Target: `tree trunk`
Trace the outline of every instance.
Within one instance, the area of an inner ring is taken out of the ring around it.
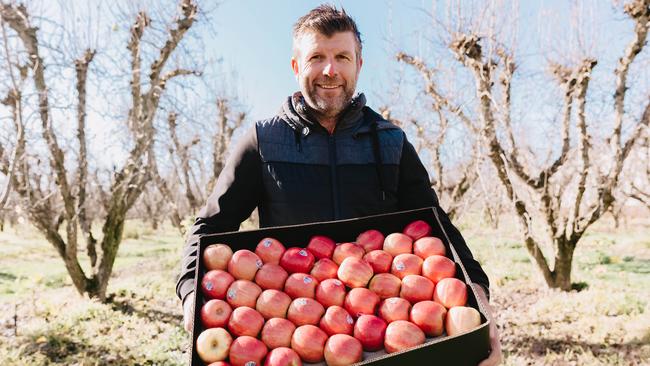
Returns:
[[[551,288],[557,288],[565,291],[569,291],[572,289],[571,282],[572,260],[576,243],[572,243],[565,239],[561,239],[555,244],[556,248],[555,261],[554,269],[552,273],[552,279],[549,283],[547,280],[547,285]]]

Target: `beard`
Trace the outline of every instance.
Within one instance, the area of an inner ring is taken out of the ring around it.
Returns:
[[[349,84],[343,80],[336,78],[323,77],[318,80],[310,82],[306,85],[303,85],[302,92],[307,105],[312,109],[314,113],[320,116],[328,118],[337,118],[347,107],[351,103],[356,87],[355,83]],[[316,85],[343,85],[335,90],[326,90]]]

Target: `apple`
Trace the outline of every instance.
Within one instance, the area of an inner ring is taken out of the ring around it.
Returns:
[[[284,245],[279,241],[273,238],[263,238],[258,244],[255,250],[255,254],[266,264],[279,264],[280,259],[284,253],[286,249]]]
[[[417,220],[410,223],[404,228],[403,233],[415,240],[431,235],[432,229],[430,225],[426,222],[422,220]]]
[[[365,351],[378,351],[383,347],[385,334],[387,326],[386,322],[377,316],[371,315],[361,315],[357,320],[354,326],[354,330],[353,331],[354,337],[360,341]]]
[[[481,317],[479,312],[475,309],[471,307],[459,306],[455,306],[448,310],[445,322],[445,328],[448,335],[452,336],[472,330],[479,326],[481,323]]]
[[[249,250],[243,249],[235,252],[228,263],[228,272],[233,275],[234,278],[241,280],[247,280],[252,281],[254,278],[256,273],[263,265],[263,263],[259,256]]]
[[[445,278],[451,278],[455,277],[456,271],[456,267],[454,262],[448,258],[440,255],[434,255],[425,259],[422,266],[422,275],[428,278],[435,283],[437,283],[441,280]]]
[[[200,333],[196,342],[196,350],[199,356],[204,362],[209,363],[220,361],[222,361],[227,358],[232,341],[231,335],[223,328],[209,328]]]
[[[428,300],[429,301],[422,301],[414,304],[411,310],[409,320],[420,328],[425,334],[425,335],[433,337],[442,335],[444,330],[445,318],[447,311],[444,306],[436,302]]]
[[[289,274],[280,266],[276,264],[270,263],[266,263],[256,273],[254,281],[263,289],[268,289],[283,290],[285,282]]]
[[[316,259],[331,258],[337,244],[331,238],[324,236],[317,235],[312,237],[307,245],[307,249],[313,254]]]
[[[362,232],[356,239],[356,244],[362,247],[366,253],[377,250],[382,248],[385,237],[381,232],[377,230],[372,229]]]
[[[433,300],[443,305],[448,309],[455,306],[462,306],[466,305],[467,299],[467,287],[465,283],[455,278],[444,278],[437,283],[435,287]]]
[[[352,288],[365,287],[373,275],[372,267],[365,260],[355,257],[348,257],[343,260],[339,267],[337,274],[338,278],[347,286]]]
[[[346,294],[346,289],[344,284],[340,280],[336,279],[326,279],[318,284],[316,291],[315,297],[317,301],[323,305],[324,307],[328,307],[336,305],[341,306],[343,305]]]
[[[291,344],[291,348],[296,351],[303,361],[314,363],[323,361],[324,357],[324,350],[325,344],[328,338],[327,334],[319,328],[313,325],[304,325],[297,327],[292,337]]]
[[[297,326],[306,325],[308,324],[317,325],[325,311],[323,305],[311,298],[302,297],[293,300],[287,312],[287,318]]]
[[[328,258],[322,258],[316,262],[310,273],[310,274],[320,282],[321,282],[327,279],[332,279],[337,277],[338,266],[335,262]]]
[[[383,300],[381,303],[378,310],[378,314],[382,319],[388,323],[393,322],[397,320],[409,320],[409,316],[411,309],[411,304],[405,299],[397,297],[394,297]]]
[[[238,336],[243,336],[245,335],[255,337],[258,335],[261,330],[265,320],[259,312],[249,307],[243,306],[234,309],[228,323],[228,328],[233,335]]]
[[[208,366],[231,366],[231,364],[227,362],[223,361],[217,361],[219,362],[214,362],[209,364]]]
[[[408,254],[412,253],[412,241],[411,237],[401,233],[392,233],[385,238],[383,246],[383,250],[390,254],[394,257],[400,254]]]
[[[340,334],[346,334],[351,335],[353,331],[354,319],[343,307],[335,305],[327,308],[326,312],[320,320],[319,327],[329,335]]]
[[[394,259],[391,268],[391,273],[400,278],[401,279],[408,275],[420,275],[422,271],[423,259],[413,254],[398,254]]]
[[[359,340],[349,335],[343,334],[335,334],[329,338],[326,342],[324,350],[324,357],[328,366],[347,366],[361,361],[363,357],[363,350],[362,345]]]
[[[374,250],[365,254],[362,259],[366,260],[370,264],[373,269],[374,273],[385,273],[390,272],[391,265],[393,260],[393,256],[386,252],[382,250]]]
[[[314,298],[315,294],[316,287],[318,286],[318,282],[313,276],[303,273],[292,273],[286,280],[284,288],[284,292],[288,295],[293,299],[301,297],[305,297]]]
[[[203,277],[201,281],[201,289],[203,294],[209,299],[225,299],[227,294],[227,290],[235,280],[231,274],[222,270],[209,270]]]
[[[224,244],[214,244],[205,248],[203,255],[203,261],[206,271],[215,270],[227,270],[227,265],[233,254],[232,249],[228,245]]]
[[[263,290],[258,285],[250,281],[244,280],[238,280],[233,282],[227,290],[226,301],[234,308],[242,306],[247,306],[253,308],[256,306],[256,301]]]
[[[389,324],[386,330],[384,346],[387,353],[391,353],[405,350],[409,348],[417,346],[425,342],[425,334],[418,326],[408,321],[398,320]]]
[[[354,243],[344,243],[337,245],[332,255],[332,259],[336,264],[340,266],[344,259],[349,257],[353,257],[361,259],[365,253],[364,249],[358,245]]]
[[[433,298],[434,284],[432,281],[425,277],[417,275],[407,275],[402,280],[402,284],[399,296],[414,304],[421,301],[431,300]]]
[[[285,347],[280,347],[274,349],[270,351],[266,357],[265,361],[264,366],[302,366],[302,362],[298,354],[293,350],[289,348]]]
[[[216,299],[212,299],[205,303],[202,307],[200,313],[202,323],[205,328],[212,328],[223,327],[227,324],[229,319],[232,312],[231,306],[226,302],[222,300]]]
[[[274,349],[280,347],[290,347],[291,343],[291,339],[296,327],[291,321],[283,318],[271,318],[265,324],[261,332],[261,339],[269,349]]]
[[[251,336],[241,336],[234,340],[230,348],[229,360],[232,366],[248,366],[261,365],[268,352],[267,348],[263,342]]]
[[[289,273],[309,273],[313,266],[315,261],[315,257],[307,249],[298,247],[293,247],[286,250],[282,256],[280,260],[280,265]]]
[[[443,256],[446,254],[446,250],[444,244],[439,238],[426,236],[416,240],[413,245],[413,253],[418,256],[422,258],[423,260],[431,256],[435,255],[439,255]]]
[[[400,288],[402,283],[398,277],[392,274],[388,273],[381,273],[375,275],[370,281],[368,288],[371,291],[377,294],[381,300],[388,298],[399,296],[400,292]]]
[[[286,318],[288,308],[292,300],[286,293],[276,290],[270,289],[262,292],[257,300],[255,309],[266,319],[275,318]]]

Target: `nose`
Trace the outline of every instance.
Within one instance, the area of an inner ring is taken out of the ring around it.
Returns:
[[[323,70],[323,75],[325,75],[329,77],[332,77],[336,75],[336,70],[333,62],[328,62],[325,66]]]

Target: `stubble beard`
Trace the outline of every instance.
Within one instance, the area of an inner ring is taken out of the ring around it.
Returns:
[[[339,96],[327,98],[318,94],[316,83],[315,80],[304,87],[303,96],[307,104],[315,115],[319,118],[338,118],[343,111],[348,107],[352,100],[356,85],[351,85],[346,82],[340,83],[339,81],[338,84],[343,84],[343,89]],[[324,79],[324,84],[333,84],[328,79]]]

